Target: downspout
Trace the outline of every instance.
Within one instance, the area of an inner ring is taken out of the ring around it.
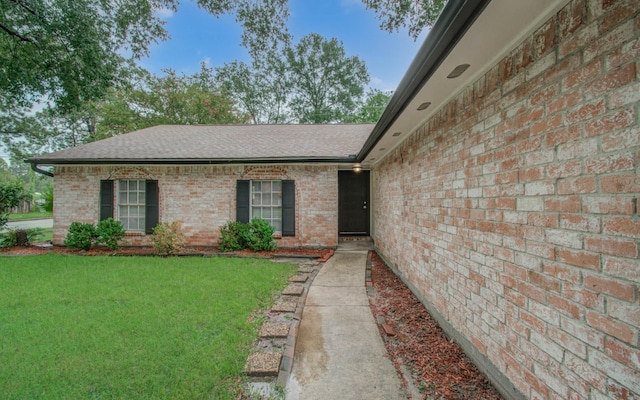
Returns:
[[[54,174],[51,172],[38,168],[38,164],[34,163],[35,162],[30,162],[31,169],[37,173],[51,177],[54,177]]]

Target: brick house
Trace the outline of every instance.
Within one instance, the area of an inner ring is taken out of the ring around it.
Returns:
[[[71,220],[97,221],[101,181],[145,180],[158,181],[160,220],[182,219],[194,243],[215,240],[214,230],[224,221],[237,218],[239,193],[263,193],[252,182],[280,181],[283,203],[287,184],[294,187],[294,232],[285,232],[284,206],[280,244],[334,246],[341,234],[369,233],[374,239],[377,250],[507,398],[550,399],[640,398],[640,258],[640,217],[637,204],[640,193],[640,5],[637,0],[529,0],[449,1],[376,126],[336,125],[343,134],[327,139],[321,132],[327,127],[299,126],[299,133],[320,130],[300,141],[286,142],[300,153],[268,157],[235,153],[228,159],[196,164],[185,154],[184,163],[157,163],[146,158],[108,165],[92,155],[92,163],[82,163],[70,153],[55,153],[31,159],[32,164],[54,165],[56,191],[55,236],[59,242]],[[339,215],[341,207],[349,214],[369,209],[368,221],[357,227],[342,227]],[[268,139],[266,149],[288,148],[285,143]],[[333,140],[336,147],[323,154],[311,154]],[[354,162],[362,165],[366,173],[351,173]],[[203,222],[212,227],[210,233],[199,229]],[[113,155],[123,149],[112,147]]]
[[[278,246],[336,247],[338,240],[338,212],[338,176],[356,176],[352,169],[355,157],[373,128],[373,124],[333,124],[335,125],[157,126],[37,157],[39,164],[54,165],[54,243],[62,244],[69,226],[73,221],[93,222],[113,216],[123,222],[127,231],[127,242],[136,245],[149,244],[149,234],[158,222],[180,221],[188,243],[192,245],[216,245],[221,225],[234,220],[247,222],[255,216],[270,221],[275,228]],[[353,233],[348,225],[343,233]],[[358,174],[360,180],[369,175]],[[357,234],[369,235],[368,230]]]

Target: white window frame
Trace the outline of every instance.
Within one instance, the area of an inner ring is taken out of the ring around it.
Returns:
[[[142,179],[122,179],[117,181],[116,210],[117,219],[123,223],[124,229],[127,231],[140,232],[145,232],[146,206],[146,180]],[[137,195],[137,201],[130,203],[129,198],[132,192],[129,188],[129,182],[137,181],[137,189],[135,192]],[[138,226],[132,228],[131,219],[133,218],[137,219]],[[131,216],[131,211],[135,206],[138,212],[138,216]],[[122,192],[126,192],[127,196],[126,203],[123,203]],[[121,190],[121,184],[125,182],[127,183],[126,191]],[[125,216],[123,210],[128,211]]]
[[[250,185],[250,202],[249,206],[250,212],[250,219],[257,218],[261,218],[268,222],[274,227],[275,231],[274,233],[280,235],[282,234],[282,180],[251,180]],[[267,192],[263,191],[262,188],[264,183],[269,183],[270,190]],[[260,183],[260,190],[256,192],[254,183]],[[274,183],[277,183],[279,190],[273,191]],[[266,198],[268,193],[271,200],[267,203],[265,203]],[[254,203],[254,200],[258,200],[258,198],[254,199],[254,195],[259,197],[258,204]],[[256,212],[259,208],[260,212]]]

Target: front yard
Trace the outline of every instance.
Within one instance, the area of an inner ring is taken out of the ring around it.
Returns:
[[[241,385],[238,380],[259,326],[259,315],[254,311],[267,308],[295,270],[294,266],[265,260],[191,257],[169,258],[147,257],[84,257],[51,254],[39,256],[8,256],[0,258],[0,392],[7,399],[112,398],[232,399]]]

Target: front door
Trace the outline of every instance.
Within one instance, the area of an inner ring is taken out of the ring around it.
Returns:
[[[370,191],[369,171],[362,171],[358,173],[351,171],[339,171],[338,193],[339,197],[339,235],[350,235],[369,236],[369,221],[370,203],[369,199]]]

